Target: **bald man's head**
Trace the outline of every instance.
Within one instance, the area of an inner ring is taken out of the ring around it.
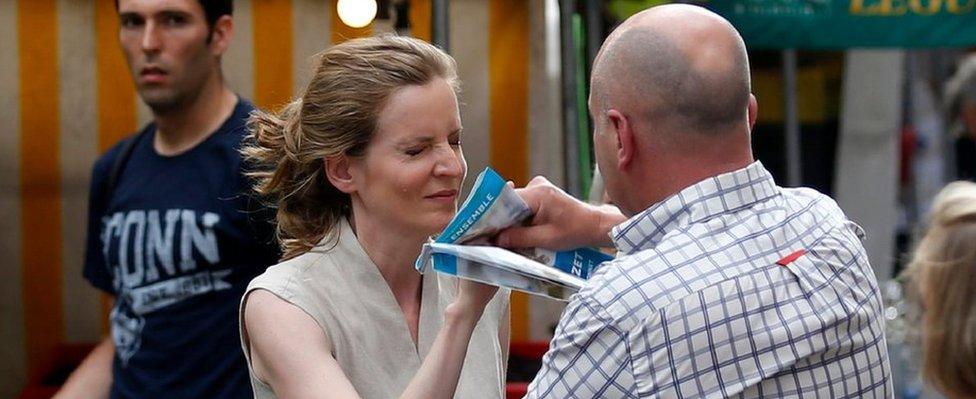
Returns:
[[[702,8],[688,5],[667,5],[648,9],[628,19],[608,37],[594,65],[591,89],[600,111],[617,108],[635,119],[635,123],[676,132],[718,133],[747,127],[747,111],[751,92],[748,59],[743,41],[731,24],[715,14]]]

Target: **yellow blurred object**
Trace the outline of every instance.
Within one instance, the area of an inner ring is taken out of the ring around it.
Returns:
[[[375,0],[338,0],[337,5],[337,12],[340,19],[344,24],[354,28],[361,28],[371,24],[377,13],[377,4]]]
[[[839,78],[839,70],[830,65],[800,68],[797,74],[797,100],[800,123],[823,123],[829,120],[837,118],[839,110],[838,93],[830,93],[835,90],[831,82]],[[776,69],[758,69],[753,71],[752,82],[752,88],[759,104],[759,112],[758,119],[759,123],[779,124],[784,122],[784,103],[783,82],[780,70]]]

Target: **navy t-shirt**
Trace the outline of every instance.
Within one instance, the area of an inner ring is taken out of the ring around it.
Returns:
[[[108,201],[99,200],[122,145],[118,143],[95,163],[92,180],[84,277],[93,285],[115,296],[115,303],[110,315],[111,335],[116,347],[111,398],[252,398],[246,363],[241,350],[238,326],[238,304],[249,281],[278,260],[270,211],[261,208],[250,192],[249,179],[242,173],[244,161],[238,151],[246,132],[245,123],[254,106],[240,99],[231,117],[207,139],[185,153],[170,157],[158,155],[153,148],[154,124],[144,127]]]

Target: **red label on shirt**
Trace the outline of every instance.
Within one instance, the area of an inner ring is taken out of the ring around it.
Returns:
[[[785,257],[775,263],[781,266],[786,266],[793,262],[807,252],[803,249],[799,249],[801,250],[796,251]]]

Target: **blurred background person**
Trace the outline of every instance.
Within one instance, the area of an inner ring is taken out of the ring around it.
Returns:
[[[953,142],[955,155],[956,177],[965,180],[976,181],[976,53],[963,59],[955,75],[947,82],[945,94],[948,113],[947,120],[951,134],[955,137]]]
[[[248,382],[246,363],[238,348],[237,305],[248,282],[278,259],[270,223],[256,222],[255,203],[248,200],[249,185],[243,172],[239,146],[245,134],[245,120],[255,107],[226,87],[221,70],[221,59],[233,35],[232,0],[122,0],[116,3],[120,22],[119,41],[139,96],[152,111],[153,121],[132,136],[119,143],[96,161],[91,182],[84,277],[95,287],[115,297],[110,317],[111,336],[103,340],[70,377],[57,397],[98,398],[143,398],[163,396],[177,398],[246,398],[252,395]]]
[[[913,294],[921,309],[921,336],[923,355],[922,374],[927,382],[950,398],[976,398],[976,183],[966,182],[953,182],[941,191],[935,199],[929,228],[920,242],[907,269]]]

